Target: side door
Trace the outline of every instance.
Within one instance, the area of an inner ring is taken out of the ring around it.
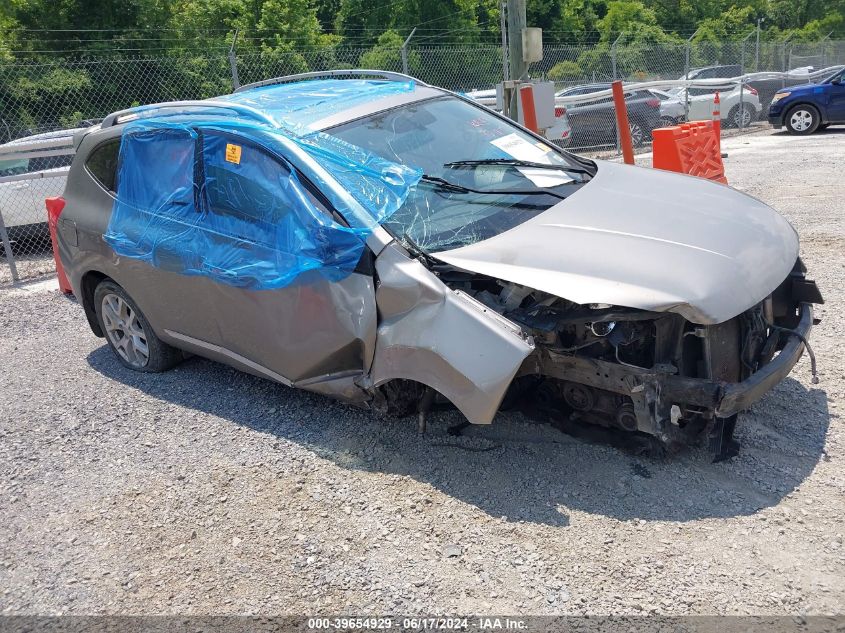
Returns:
[[[845,122],[845,70],[826,88],[830,91],[828,113],[830,122],[834,122],[841,123]]]
[[[201,341],[191,351],[202,351],[219,345],[219,335],[211,301],[214,285],[212,280],[197,273],[188,244],[201,215],[196,203],[195,164],[198,139],[189,129],[164,128],[130,132],[103,141],[86,151],[85,171],[97,185],[80,187],[81,177],[68,182],[67,202],[62,218],[73,222],[78,240],[78,267],[102,271],[120,284],[137,303],[160,338],[185,348],[185,341]]]
[[[222,350],[235,363],[255,373],[319,391],[329,382],[328,393],[344,388],[347,398],[359,393],[351,381],[369,367],[374,351],[376,331],[375,288],[370,254],[359,235],[351,236],[323,196],[281,157],[246,138],[228,131],[202,130],[203,221],[212,237],[207,252],[219,251],[205,266],[216,270],[211,299],[220,334]],[[339,272],[333,268],[336,257],[347,257],[351,252],[361,256],[353,271]]]
[[[0,183],[0,209],[5,227],[9,228],[42,222],[46,222],[46,211],[38,213],[35,207],[35,198],[32,192],[31,180],[11,180]],[[13,177],[28,173],[30,160],[26,158],[10,160],[0,160],[0,178],[7,177]]]
[[[616,128],[615,109],[612,97],[607,96],[581,105],[581,117],[590,145],[599,145],[609,143],[615,143],[616,137]],[[586,91],[586,94],[606,89],[604,87]]]
[[[701,88],[691,87],[687,92],[689,101],[688,110],[688,121],[712,120],[713,102],[713,98],[714,92],[708,88]]]
[[[607,143],[610,138],[615,138],[615,124],[612,99],[607,98],[600,100],[581,103],[566,107],[572,129],[573,139],[576,145],[582,147],[589,147]],[[581,88],[575,88],[566,92],[564,96],[575,96],[586,95],[599,89]]]

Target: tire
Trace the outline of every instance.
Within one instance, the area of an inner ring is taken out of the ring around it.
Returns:
[[[747,104],[742,104],[742,106],[738,105],[735,106],[729,111],[727,121],[728,125],[733,128],[748,128],[753,121],[755,116],[754,108]]]
[[[793,107],[789,110],[784,118],[784,123],[787,130],[790,134],[799,135],[809,135],[816,131],[820,123],[820,116],[818,111],[814,106],[806,104],[800,104]]]
[[[629,127],[631,135],[632,145],[635,147],[641,147],[646,141],[647,134],[645,130],[638,121],[631,120],[629,123]]]
[[[818,128],[817,126],[817,131],[819,131],[827,129],[830,125],[829,123],[822,123],[824,124],[819,124]]]
[[[94,293],[94,305],[98,322],[113,353],[124,366],[135,371],[148,372],[161,372],[171,368],[184,358],[181,352],[161,341],[154,332],[145,316],[124,289],[112,281],[107,279],[98,284]]]
[[[669,127],[677,125],[679,123],[672,117],[666,116],[660,118],[660,127]]]

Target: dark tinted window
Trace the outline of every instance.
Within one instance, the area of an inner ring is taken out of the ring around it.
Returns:
[[[259,148],[228,137],[219,136],[213,133],[206,133],[204,137],[204,158],[205,180],[204,187],[209,208],[212,213],[237,217],[246,222],[277,224],[292,209],[298,205],[296,196],[291,193],[289,181],[292,177],[289,169],[275,158]],[[331,212],[304,186],[302,191],[316,208],[328,216]],[[239,147],[241,153],[237,155],[237,163],[225,158],[226,147]]]
[[[97,147],[90,155],[86,163],[88,170],[103,187],[112,192],[116,191],[116,176],[120,143],[120,139],[115,139],[106,142]]]

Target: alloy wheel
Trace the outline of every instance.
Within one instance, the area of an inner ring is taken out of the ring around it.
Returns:
[[[800,109],[793,112],[790,117],[790,127],[796,131],[802,132],[810,128],[813,123],[813,114],[807,110]]]
[[[743,128],[748,127],[752,121],[752,115],[751,110],[746,106],[744,105],[738,108],[735,113],[733,122],[736,127]]]
[[[131,366],[139,368],[146,366],[149,360],[149,350],[147,342],[147,336],[133,309],[117,294],[109,293],[104,296],[102,302],[102,317],[107,336],[118,354]]]
[[[630,125],[630,130],[632,145],[636,146],[640,145],[643,141],[643,131],[641,127],[636,123],[631,122]]]

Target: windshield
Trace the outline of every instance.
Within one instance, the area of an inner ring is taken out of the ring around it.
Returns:
[[[477,190],[473,192],[448,190],[434,182],[421,181],[411,192],[404,205],[383,224],[388,230],[428,252],[447,250],[483,240],[503,232],[542,212],[583,185],[584,163],[579,164],[485,109],[454,97],[444,96],[399,107],[332,128],[328,133],[391,161],[422,169],[426,176],[445,179],[451,183]],[[456,162],[510,159],[574,168],[574,172],[496,165],[447,165]],[[549,191],[554,193],[526,196],[526,190]],[[482,192],[496,190],[492,195]]]

